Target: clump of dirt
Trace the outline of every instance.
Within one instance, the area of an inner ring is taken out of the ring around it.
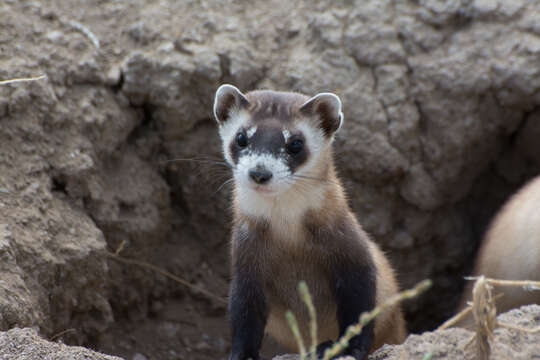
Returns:
[[[477,359],[475,345],[472,340],[474,332],[459,328],[454,328],[445,330],[425,333],[420,335],[411,335],[402,345],[394,346],[385,346],[375,353],[370,359],[374,360],[391,359],[422,359],[428,354],[432,354],[432,359]],[[514,328],[508,328],[500,327],[494,331],[494,339],[491,343],[491,352],[490,359],[531,359],[540,355],[540,309],[539,305],[531,305],[512,310],[498,316],[497,320],[502,323],[514,326]],[[535,332],[527,332],[534,329],[538,330]]]
[[[47,341],[40,337],[35,329],[27,328],[22,329],[14,328],[5,332],[0,332],[0,358],[4,360],[20,360],[18,359],[32,360],[50,359],[63,360],[123,360],[118,357],[101,354],[81,347],[67,346],[63,344]]]
[[[416,335],[412,335],[401,345],[386,345],[369,356],[370,360],[416,359],[477,359],[475,351],[474,336],[473,332],[460,328],[454,328]],[[540,355],[540,305],[530,305],[499,315],[497,320],[501,323],[511,327],[500,327],[494,331],[494,338],[490,342],[491,352],[490,359],[531,359]],[[36,330],[16,328],[6,332],[0,332],[0,355],[2,359],[20,359],[33,360],[53,358],[58,359],[121,359],[100,354],[78,347],[69,347],[62,344],[46,341],[38,336]],[[201,354],[207,352],[208,357],[213,355],[215,360],[221,356],[211,353],[203,341],[207,338],[203,335],[200,342],[195,344],[183,344],[187,350],[183,353],[177,353],[173,350],[174,346],[168,346],[168,359],[179,359],[186,358],[195,359],[202,358]],[[174,344],[174,325],[165,326],[161,323],[157,323],[153,332],[138,328],[135,332],[144,336],[163,336]],[[156,358],[166,350],[152,347],[146,349],[147,356],[137,352],[134,356],[126,356],[125,359],[143,360]],[[273,360],[298,360],[300,356],[288,354],[275,357]],[[117,350],[126,344],[119,343]],[[219,347],[220,343],[213,346]],[[343,360],[351,359],[344,357]]]
[[[424,359],[457,359],[472,360],[477,359],[473,332],[460,328],[449,329],[415,335],[410,335],[402,345],[385,345],[370,356],[369,360],[393,360]],[[532,359],[540,355],[540,305],[528,305],[497,316],[499,322],[512,326],[512,328],[500,327],[494,331],[494,340],[490,341],[491,351],[490,359]],[[298,360],[299,356],[293,355],[276,356],[273,360]]]

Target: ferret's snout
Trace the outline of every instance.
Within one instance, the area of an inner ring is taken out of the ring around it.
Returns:
[[[256,168],[249,170],[249,177],[256,183],[261,185],[266,183],[271,179],[273,175],[272,172],[260,167],[256,167]]]

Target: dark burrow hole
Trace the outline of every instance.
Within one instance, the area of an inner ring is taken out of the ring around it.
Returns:
[[[67,181],[65,177],[61,175],[57,175],[52,177],[52,186],[51,190],[54,192],[59,192],[64,194],[68,194],[66,189],[67,185]]]

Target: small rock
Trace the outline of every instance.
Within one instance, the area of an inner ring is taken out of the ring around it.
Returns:
[[[106,85],[110,86],[114,86],[119,84],[122,76],[121,67],[115,65],[110,68],[105,77]]]
[[[65,45],[67,44],[67,40],[64,33],[60,31],[56,30],[52,31],[51,31],[46,34],[45,33],[45,38],[55,44],[60,45]]]
[[[135,41],[143,45],[150,43],[151,41],[155,39],[156,35],[144,22],[138,22],[131,25],[128,30],[128,35]]]
[[[140,353],[135,353],[132,358],[132,360],[148,360],[148,358],[142,354]]]

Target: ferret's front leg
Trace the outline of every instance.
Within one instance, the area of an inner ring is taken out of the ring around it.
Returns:
[[[356,264],[348,264],[344,261],[336,271],[336,279],[334,291],[337,310],[337,317],[339,329],[339,337],[343,336],[349,326],[358,323],[360,315],[364,312],[370,311],[375,307],[376,297],[376,275],[373,266]],[[352,356],[357,360],[366,360],[374,340],[374,321],[372,321],[364,326],[360,334],[350,339],[348,347],[343,352],[341,356],[348,355]],[[318,356],[321,358],[326,350],[333,345],[332,340],[319,345],[317,349]]]
[[[246,360],[248,359],[259,360],[259,354],[268,315],[268,311],[265,296],[262,288],[251,271],[239,268],[234,270],[230,291],[229,310],[230,310],[232,330],[232,346],[229,360]]]

